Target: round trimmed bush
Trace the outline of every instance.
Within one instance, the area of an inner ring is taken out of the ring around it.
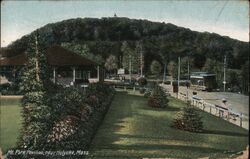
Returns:
[[[151,91],[150,90],[146,90],[144,94],[145,99],[146,98],[149,98],[151,94]]]
[[[156,85],[154,89],[148,99],[148,105],[151,107],[163,108],[167,107],[168,103],[168,101],[167,97],[165,93],[162,89],[162,88],[157,85]]]
[[[146,88],[140,88],[139,90],[140,94],[144,94],[146,90],[144,89]]]
[[[146,78],[142,77],[141,76],[138,80],[139,87],[140,86],[144,86],[148,83],[147,82]]]
[[[183,111],[177,113],[172,125],[174,128],[186,131],[195,132],[202,132],[203,130],[203,125],[202,118],[194,107],[189,103],[183,110]]]

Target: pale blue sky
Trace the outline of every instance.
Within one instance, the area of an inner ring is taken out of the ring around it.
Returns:
[[[202,1],[183,0],[183,1],[172,0],[158,1],[154,0],[150,1],[143,0],[139,1],[120,0],[120,1],[109,0],[101,1],[42,1],[6,1],[1,2],[1,45],[4,46],[30,32],[49,23],[55,22],[71,18],[83,17],[93,17],[97,18],[106,17],[112,17],[115,13],[120,17],[127,17],[135,19],[146,19],[154,21],[169,23],[188,28],[192,30],[204,32],[204,31],[213,32],[231,37],[243,41],[249,41],[249,15],[248,2],[243,0],[222,0],[218,1],[214,0]]]

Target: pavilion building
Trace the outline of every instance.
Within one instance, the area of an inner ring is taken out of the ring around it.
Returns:
[[[78,54],[62,47],[58,45],[53,45],[46,50],[46,55],[47,61],[51,68],[51,80],[55,83],[63,85],[74,85],[104,81],[104,69],[97,63]],[[13,81],[17,76],[17,72],[26,64],[28,60],[27,55],[24,49],[17,49],[1,48],[0,55],[0,73],[1,77],[0,84]]]

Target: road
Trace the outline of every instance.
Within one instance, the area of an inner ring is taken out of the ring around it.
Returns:
[[[209,103],[215,104],[229,108],[236,112],[243,113],[243,115],[250,117],[249,116],[249,96],[228,92],[213,92],[199,91],[191,89],[187,89],[186,87],[180,86],[180,93],[184,94],[186,95],[188,91],[188,98],[192,100],[193,92],[197,92],[196,98],[197,97],[201,98],[205,101]],[[171,85],[164,85],[164,86],[169,92],[173,94],[172,90],[173,90]],[[227,100],[226,105],[222,102],[222,99],[226,99]]]
[[[236,113],[242,113],[243,117],[244,127],[247,127],[248,129],[249,117],[249,96],[244,95],[235,93],[227,92],[212,92],[200,91],[192,89],[191,88],[187,89],[187,87],[181,86],[180,87],[179,92],[185,96],[187,93],[188,95],[188,99],[191,100],[193,96],[193,92],[197,92],[196,98],[197,97],[204,100],[205,102],[218,105],[229,108],[232,111]],[[161,85],[166,89],[167,89],[169,93],[173,96],[177,97],[177,93],[173,93],[173,89],[171,85]],[[226,103],[225,105],[222,101],[222,99],[226,99]]]

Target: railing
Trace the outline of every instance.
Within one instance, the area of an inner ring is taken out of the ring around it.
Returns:
[[[235,112],[228,108],[223,107],[219,105],[208,103],[203,100],[202,99],[198,100],[194,98],[191,101],[192,105],[193,105],[204,111],[208,112],[213,115],[217,116],[232,123],[237,125],[241,127],[243,127],[243,119],[247,119],[248,118],[244,117],[242,113],[239,113]]]

